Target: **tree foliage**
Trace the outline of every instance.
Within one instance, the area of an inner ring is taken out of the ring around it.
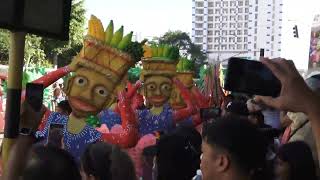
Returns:
[[[74,55],[79,52],[82,46],[82,42],[83,36],[85,29],[85,15],[84,0],[73,0],[72,3],[69,38],[70,36],[70,41],[61,41],[53,39],[39,37],[34,35],[27,35],[25,45],[25,62],[26,66],[44,66],[46,67],[52,65],[54,57],[61,60],[63,65],[68,64]],[[9,58],[10,38],[8,30],[0,30],[0,60],[2,64],[7,64]]]
[[[200,46],[197,45],[193,43],[190,37],[186,32],[178,31],[169,31],[159,38],[158,40],[160,44],[168,44],[176,46],[180,49],[182,56],[187,57],[188,57],[194,62],[196,75],[198,76],[200,69],[201,65],[207,64],[207,58],[205,53],[201,50]]]

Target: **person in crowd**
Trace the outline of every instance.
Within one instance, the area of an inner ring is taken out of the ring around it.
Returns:
[[[137,180],[136,176],[134,166],[132,161],[126,153],[116,146],[108,144],[104,142],[97,142],[88,145],[83,154],[81,158],[81,172],[82,180]]]
[[[293,62],[283,59],[273,59],[271,60],[266,58],[261,60],[273,73],[280,81],[282,85],[281,92],[278,97],[270,97],[256,96],[254,100],[257,103],[264,104],[271,107],[284,111],[297,112],[303,112],[308,118],[311,123],[313,136],[314,136],[317,147],[317,152],[319,157],[320,151],[320,96],[309,87],[303,79],[295,67]]]
[[[36,180],[40,179],[55,180],[59,179],[62,180],[80,180],[81,178],[77,165],[74,160],[74,159],[67,151],[54,147],[41,147],[39,146],[32,149],[30,155],[27,161],[26,166],[23,171],[22,176],[22,180]]]
[[[57,179],[64,180],[80,180],[81,178],[77,165],[72,156],[67,152],[61,149],[54,147],[36,146],[32,147],[36,143],[35,132],[40,123],[42,117],[45,111],[44,106],[39,112],[35,112],[30,105],[25,101],[22,106],[21,114],[20,129],[20,134],[15,144],[10,153],[9,159],[6,168],[7,170],[3,179],[6,180],[34,180],[38,179],[57,180]],[[29,131],[23,131],[27,129]]]
[[[224,116],[228,116],[232,115],[239,116],[243,118],[247,118],[247,117],[249,114],[249,112],[246,106],[246,104],[240,101],[235,101],[231,102],[227,105],[226,110],[226,114],[224,114]]]
[[[292,142],[284,145],[280,147],[280,148],[277,155],[277,159],[275,165],[274,173],[276,178],[274,179],[279,180],[317,180],[316,173],[316,171],[313,159],[311,150],[307,144],[301,141],[295,141],[297,142]]]
[[[292,122],[287,115],[287,111],[281,111],[280,114],[280,121],[282,130],[285,130]]]
[[[201,135],[194,128],[180,127],[175,131],[169,134],[162,136],[155,147],[155,152],[156,156],[155,165],[153,177],[158,180],[191,180],[196,173],[200,166],[201,144]]]
[[[208,125],[205,131],[203,131],[201,168],[202,176],[202,180],[255,180],[267,178],[265,170],[266,165],[267,141],[263,134],[252,124],[248,120],[244,120],[236,116],[231,116],[227,117],[224,117]]]
[[[58,112],[64,115],[69,116],[71,114],[72,110],[69,104],[68,100],[64,100],[60,102],[59,102],[56,108],[56,112]]]
[[[259,128],[273,128],[269,125],[265,124],[264,120],[264,116],[262,112],[260,111],[255,112],[249,113],[248,120],[253,124]]]
[[[283,144],[290,142],[299,141],[303,141],[308,144],[311,149],[313,156],[314,161],[315,159],[316,164],[316,168],[319,175],[320,175],[320,172],[318,162],[317,149],[315,139],[312,133],[312,126],[307,115],[305,113],[299,112],[288,112],[287,114],[288,118],[292,121],[291,125],[287,127],[282,137],[281,142]],[[320,94],[320,75],[315,75],[305,80],[306,84],[308,85],[311,90],[317,94]]]

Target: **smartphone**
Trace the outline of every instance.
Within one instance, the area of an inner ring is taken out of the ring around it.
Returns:
[[[40,111],[43,103],[43,88],[44,90],[43,84],[29,83],[27,83],[26,88],[26,100],[31,106],[35,111]]]
[[[64,125],[62,124],[57,124],[54,123],[50,124],[47,140],[47,144],[53,145],[59,147],[61,147],[62,141],[61,141],[63,137],[63,133]],[[58,141],[56,140],[59,139]]]
[[[230,91],[236,92],[247,93],[252,95],[256,95],[271,96],[276,97],[280,94],[281,88],[281,83],[265,65],[260,62],[256,61],[239,58],[230,58],[228,63],[224,89]]]
[[[221,109],[219,108],[200,108],[200,118],[205,121],[219,117],[221,113]]]

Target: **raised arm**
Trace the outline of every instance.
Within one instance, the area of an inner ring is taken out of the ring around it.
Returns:
[[[179,89],[181,94],[187,106],[188,107],[179,110],[175,110],[173,113],[173,119],[175,123],[178,123],[191,116],[196,112],[196,108],[195,107],[193,104],[192,100],[192,96],[190,92],[179,80],[175,79],[174,78],[174,82]]]
[[[69,73],[71,72],[71,70],[69,66],[65,66],[63,67],[62,67],[43,76],[38,79],[33,81],[33,83],[36,83],[43,84],[45,88],[49,86],[55,82],[59,79],[63,77]]]
[[[293,61],[288,61],[284,59],[275,59],[271,60],[267,59],[261,60],[274,74],[281,82],[282,86],[280,96],[276,98],[259,96],[255,97],[255,102],[262,103],[280,110],[295,112],[301,112],[306,113],[311,123],[313,134],[315,138],[318,152],[318,156],[320,156],[320,99],[319,95],[313,92],[306,84],[295,67]]]
[[[123,91],[119,93],[118,98],[119,102],[118,103],[118,111],[120,112],[121,120],[121,125],[123,130],[119,133],[103,133],[102,138],[102,140],[109,143],[118,145],[123,148],[127,148],[135,146],[138,140],[138,136],[137,119],[135,113],[132,108],[131,105],[131,100],[129,96],[129,94],[124,91]]]

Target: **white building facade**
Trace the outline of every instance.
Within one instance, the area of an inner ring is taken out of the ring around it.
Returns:
[[[320,10],[320,0],[314,0],[294,1],[290,0],[193,0],[192,36],[193,42],[201,46],[204,52],[207,52],[209,62],[222,61],[234,56],[255,59],[259,59],[259,52],[262,47],[265,51],[265,56],[272,58],[280,57],[293,60],[296,66],[301,72],[308,69],[311,28],[315,14],[319,14]],[[294,37],[293,27],[297,25],[299,38]]]

